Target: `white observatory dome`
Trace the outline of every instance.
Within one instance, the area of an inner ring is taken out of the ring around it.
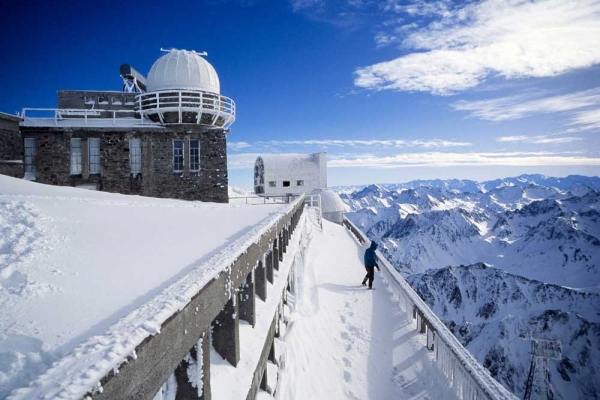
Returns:
[[[213,66],[202,57],[201,54],[194,51],[180,50],[173,49],[156,61],[151,68],[147,78],[147,92],[153,92],[167,90],[182,90],[205,91],[220,94],[220,85],[218,76]]]
[[[345,203],[341,199],[338,194],[331,189],[326,188],[324,189],[316,189],[311,192],[311,195],[320,195],[321,199],[321,209],[323,218],[329,221],[339,224],[343,224],[343,215],[346,208]]]

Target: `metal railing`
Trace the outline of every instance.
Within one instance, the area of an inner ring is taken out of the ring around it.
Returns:
[[[460,399],[469,400],[483,399],[498,400],[516,400],[517,398],[492,377],[488,370],[484,368],[458,340],[412,288],[400,274],[378,250],[377,255],[382,272],[392,291],[394,298],[405,312],[410,312],[417,321],[417,329],[422,333],[427,334],[427,348],[435,351],[437,364]],[[365,234],[344,216],[344,224],[356,237],[360,243],[364,245],[370,241]]]
[[[69,109],[47,108],[23,108],[21,116],[26,126],[29,121],[40,121],[45,120],[53,123],[54,125],[59,126],[62,121],[74,121],[87,127],[90,122],[104,122],[110,125],[119,125],[123,123],[123,118],[127,118],[136,124],[147,125],[157,125],[150,120],[143,118],[136,118],[136,112],[133,110],[115,110],[93,109]]]
[[[157,115],[162,123],[176,123],[180,124],[186,122],[186,113],[193,113],[195,119],[195,123],[220,127],[227,128],[235,122],[236,108],[235,102],[230,98],[214,93],[198,91],[185,91],[169,90],[141,94],[136,97],[135,107],[138,112],[143,115]],[[178,118],[174,120],[165,117],[165,113],[176,113]]]
[[[229,197],[229,204],[246,204],[251,205],[274,204],[286,204],[290,203],[297,198],[297,196],[285,195],[279,195],[275,196],[247,196],[233,197]]]
[[[317,215],[317,222],[322,231],[322,222],[323,216],[321,202],[321,195],[317,194],[314,195],[306,195],[305,199],[304,204],[309,207],[313,207],[317,209],[318,210]]]

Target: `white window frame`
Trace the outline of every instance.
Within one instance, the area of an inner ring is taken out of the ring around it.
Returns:
[[[194,139],[190,139],[189,144],[189,154],[190,172],[195,173],[199,172],[200,170],[200,140]],[[191,143],[196,142],[197,146],[193,147]],[[193,154],[194,149],[196,152],[196,154]]]
[[[173,140],[173,172],[176,173],[180,173],[184,172],[185,159],[184,154],[184,141],[182,140],[176,139],[178,140]],[[178,163],[175,161],[179,158],[181,158],[181,169],[177,169],[176,167]],[[177,149],[176,150],[175,144],[177,143],[181,143],[181,149]],[[179,150],[180,150],[180,154],[179,155]]]
[[[88,160],[89,174],[92,175],[96,174],[100,174],[100,139],[96,138],[88,138]],[[97,143],[97,146],[95,147],[92,146],[93,143]]]
[[[36,172],[36,166],[33,161],[36,154],[36,138],[24,138],[24,179],[29,180],[36,180],[37,176]]]
[[[70,138],[70,175],[82,175],[82,149],[81,138]],[[77,144],[77,146],[74,145]]]
[[[129,154],[130,168],[131,174],[136,175],[141,173],[141,139],[129,139]],[[135,142],[138,145],[134,145]]]

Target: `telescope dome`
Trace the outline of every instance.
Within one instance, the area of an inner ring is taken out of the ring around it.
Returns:
[[[220,85],[218,76],[213,66],[201,56],[207,53],[198,53],[194,51],[180,50],[173,49],[156,61],[151,68],[147,78],[147,91],[151,92],[167,90],[183,90],[202,91],[220,94]]]

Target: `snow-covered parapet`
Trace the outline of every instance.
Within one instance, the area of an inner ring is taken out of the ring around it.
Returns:
[[[453,387],[458,398],[465,399],[516,400],[517,398],[491,376],[489,372],[462,346],[458,340],[443,323],[385,258],[381,253],[377,251],[378,260],[386,280],[395,298],[406,313],[413,313],[417,320],[417,328],[423,333],[428,333],[428,348],[432,343],[432,347],[436,354],[437,364],[449,383]],[[344,223],[356,236],[359,241],[364,244],[370,242],[366,235],[348,219],[344,219]]]
[[[185,373],[189,380],[190,375],[196,376],[192,389],[197,392],[205,375],[188,367],[194,364],[186,354],[194,347],[196,367],[210,365],[206,358],[210,352],[209,348],[198,349],[198,340],[210,330],[211,324],[227,302],[235,301],[237,290],[252,271],[257,260],[272,246],[274,240],[284,231],[287,238],[298,222],[303,206],[303,199],[299,198],[296,202],[282,207],[200,264],[177,281],[114,324],[104,333],[90,338],[69,354],[56,362],[43,374],[34,378],[29,386],[15,390],[9,395],[9,399],[55,398],[78,399],[93,395],[94,399],[107,399],[154,396],[159,390],[168,398],[175,385],[168,383],[164,391],[160,388],[181,364],[182,360],[187,361]],[[209,344],[209,340],[202,340],[201,345]],[[203,381],[202,387],[206,388],[207,381]]]

